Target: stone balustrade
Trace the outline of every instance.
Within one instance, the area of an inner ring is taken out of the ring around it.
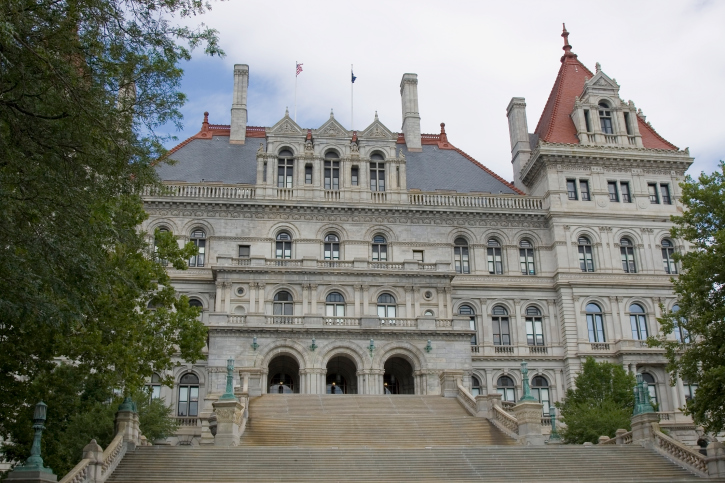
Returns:
[[[290,315],[274,315],[252,314],[243,315],[219,313],[209,313],[209,325],[213,327],[222,327],[237,326],[250,327],[289,326],[309,328],[374,328],[396,330],[413,330],[470,331],[467,317],[462,317],[451,319],[437,319],[430,317],[408,318],[399,317],[393,318],[381,318],[373,316],[349,317],[331,317],[307,315],[302,316]]]
[[[552,345],[536,346],[523,344],[515,345],[503,345],[484,344],[480,345],[471,346],[472,355],[474,358],[479,357],[488,357],[492,356],[501,357],[526,358],[544,356],[562,356],[564,352],[564,348],[560,346],[550,346]]]
[[[259,267],[278,267],[282,269],[298,268],[305,269],[313,268],[335,270],[344,270],[367,271],[371,270],[417,272],[423,271],[430,272],[452,272],[451,263],[447,261],[439,261],[431,263],[425,263],[412,260],[407,260],[398,263],[388,262],[380,262],[359,258],[352,260],[319,260],[315,258],[291,259],[270,259],[262,257],[240,258],[227,255],[218,255],[216,264],[211,268],[246,267],[252,268]]]
[[[685,467],[701,476],[709,476],[707,457],[659,431],[655,429],[654,434],[654,449],[661,454],[675,463]]]
[[[518,421],[513,415],[498,406],[494,406],[492,409],[492,416],[491,421],[511,437],[518,438]]]

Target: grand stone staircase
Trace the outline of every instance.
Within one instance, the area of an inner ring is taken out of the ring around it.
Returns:
[[[248,424],[240,446],[236,448],[169,446],[140,447],[125,456],[108,482],[229,482],[242,481],[265,482],[409,481],[566,482],[692,482],[700,479],[651,451],[633,445],[592,447],[575,446],[533,447],[516,446],[513,441],[484,419],[469,416],[456,400],[433,396],[267,395],[250,400]]]

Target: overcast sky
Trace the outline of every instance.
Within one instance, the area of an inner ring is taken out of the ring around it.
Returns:
[[[196,51],[192,61],[183,65],[185,73],[182,89],[189,97],[184,109],[184,131],[173,132],[181,141],[199,131],[204,111],[210,111],[210,123],[229,124],[235,62],[251,66],[248,102],[249,126],[273,126],[284,114],[286,105],[294,115],[296,61],[304,64],[297,84],[297,122],[304,128],[317,128],[329,118],[331,108],[344,127],[351,128],[350,65],[354,63],[354,129],[361,130],[372,122],[377,109],[381,121],[393,131],[401,130],[400,79],[405,72],[417,73],[422,133],[438,133],[443,121],[450,141],[507,180],[512,179],[506,109],[511,97],[526,97],[529,132],[533,133],[558,71],[562,52],[561,24],[565,21],[573,51],[592,72],[597,61],[605,73],[620,83],[620,96],[640,107],[659,134],[680,148],[689,147],[695,162],[689,173],[712,172],[720,159],[725,159],[725,1],[619,1],[596,2],[534,1],[377,1],[355,2],[329,1],[232,1],[212,3],[213,11],[197,19],[218,30],[225,58],[209,58]]]

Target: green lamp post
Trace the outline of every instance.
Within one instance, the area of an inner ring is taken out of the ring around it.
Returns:
[[[554,406],[550,406],[549,412],[551,423],[552,428],[549,440],[550,443],[561,442],[561,439],[558,433],[556,426],[556,410]]]
[[[220,400],[236,400],[233,389],[233,383],[234,359],[227,359],[227,365],[226,388],[225,392],[220,398]]]
[[[41,456],[41,443],[42,433],[45,428],[44,424],[47,414],[47,405],[41,401],[35,405],[33,420],[33,428],[35,432],[31,450],[31,455],[22,466],[15,468],[15,471],[34,471],[53,474],[52,469],[44,466],[43,460]]]
[[[521,365],[522,382],[523,390],[523,395],[518,402],[537,402],[537,399],[531,395],[530,386],[528,376],[527,362],[522,362]]]

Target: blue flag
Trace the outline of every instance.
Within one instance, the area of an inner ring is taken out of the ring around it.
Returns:
[[[351,71],[351,82],[354,83],[357,78],[354,74],[352,70]]]

